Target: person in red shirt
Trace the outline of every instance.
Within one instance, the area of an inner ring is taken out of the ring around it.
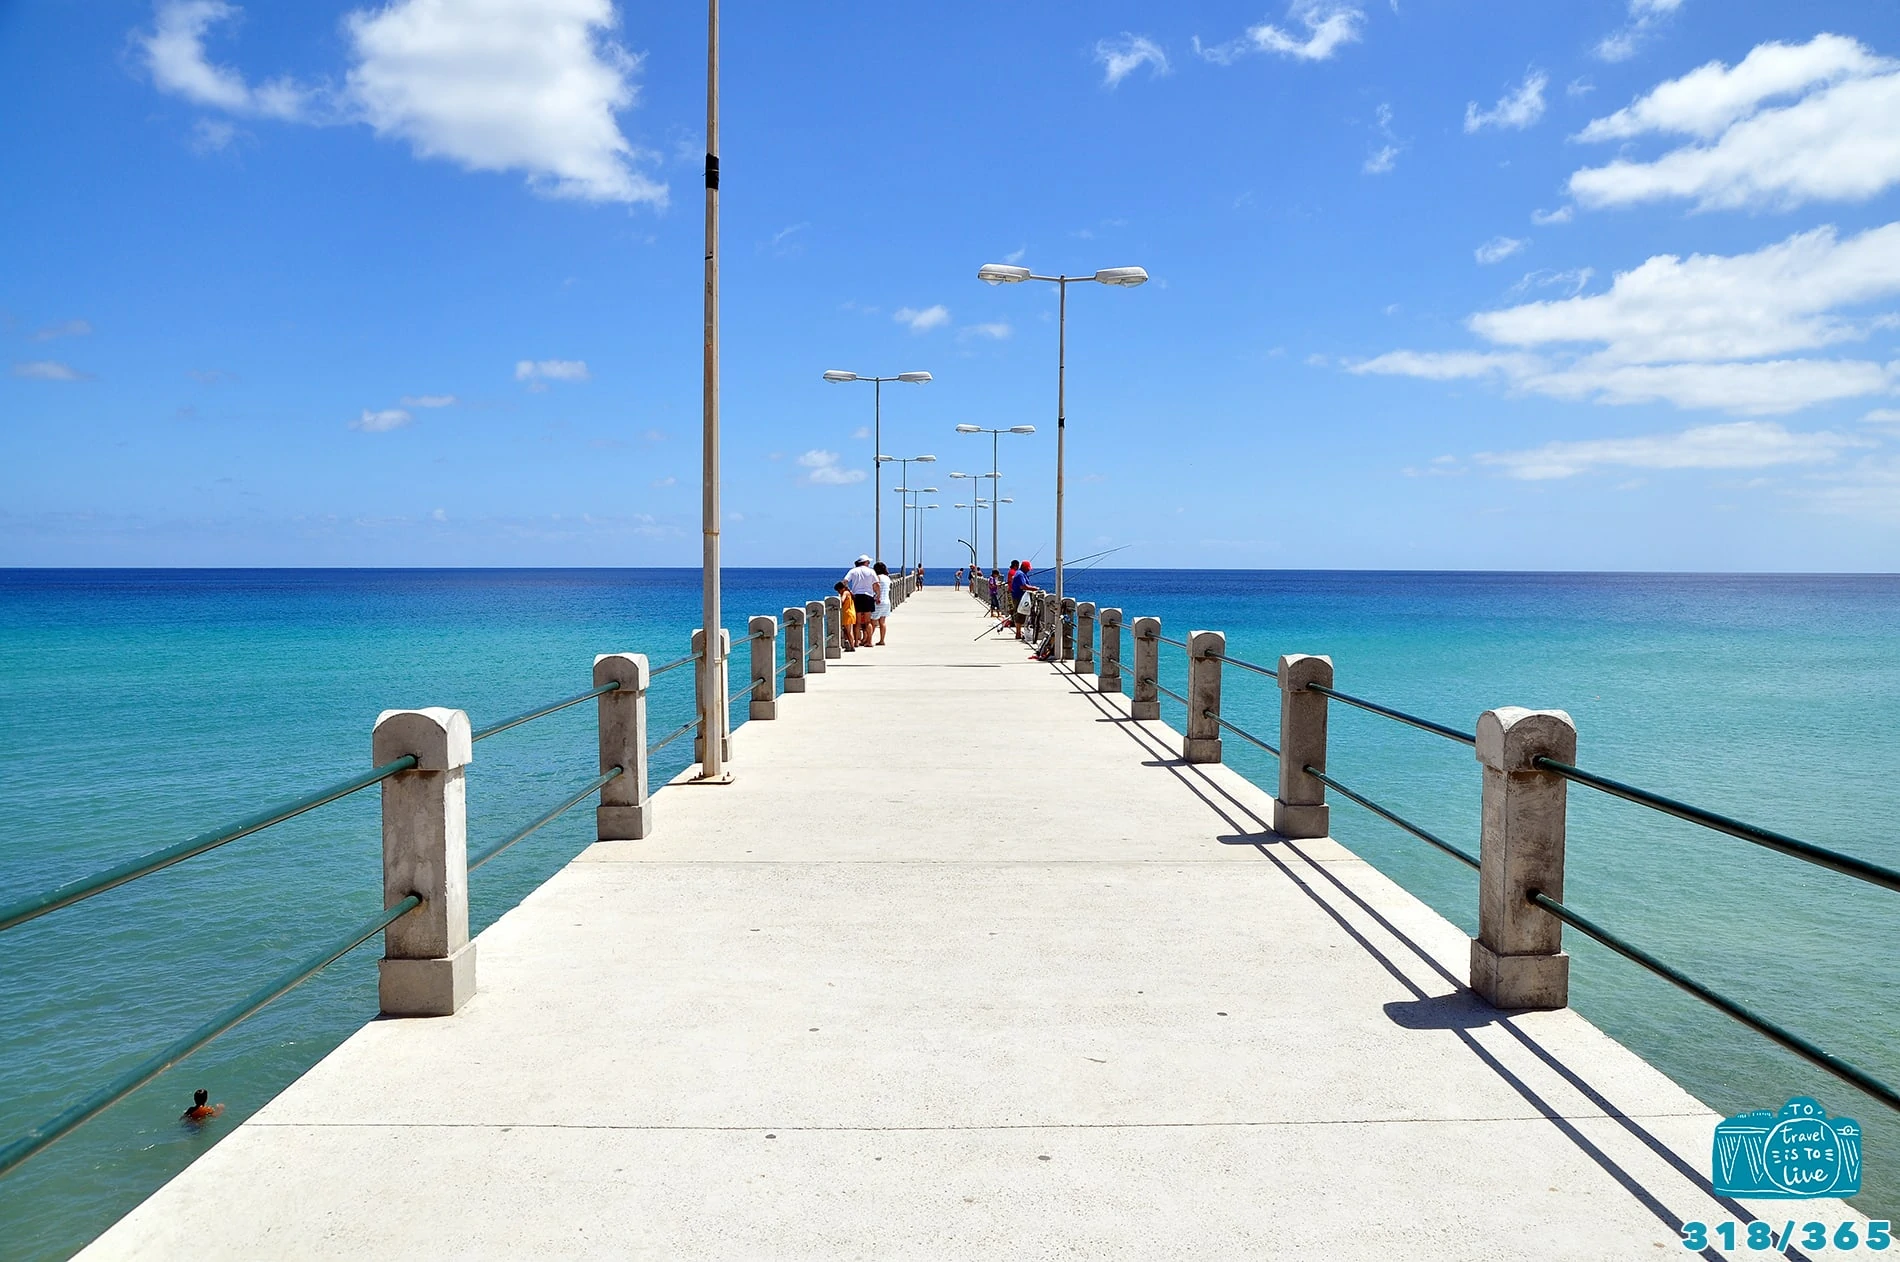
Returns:
[[[226,1107],[221,1103],[213,1104],[208,1102],[208,1090],[199,1089],[194,1092],[194,1104],[181,1115],[181,1121],[194,1126],[198,1126],[222,1114]]]

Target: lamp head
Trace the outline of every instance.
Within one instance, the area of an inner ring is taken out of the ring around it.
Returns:
[[[1142,267],[1122,267],[1097,270],[1092,278],[1099,283],[1115,286],[1132,287],[1145,283],[1150,277]]]
[[[923,488],[923,493],[938,493],[938,488],[930,487]]]
[[[1009,431],[1013,434],[1032,434],[1036,432],[1034,425],[1019,425],[1017,426],[1012,426]]]
[[[875,458],[878,463],[895,462],[900,458],[884,454],[878,454]]]
[[[1004,504],[1013,504],[1014,502],[1013,497],[1005,497],[996,501],[997,503]]]
[[[937,458],[934,455],[926,454],[911,458],[918,462],[935,462]]]
[[[970,424],[959,424],[955,426],[955,432],[960,433],[978,433],[982,432],[982,427]]]
[[[858,379],[858,373],[841,370],[828,370],[823,373],[823,380],[830,382],[850,382]]]
[[[1030,268],[1000,264],[985,264],[979,269],[978,278],[990,284],[1019,283],[1031,277]]]
[[[916,383],[927,383],[933,379],[931,373],[924,371],[910,371],[897,374],[897,380],[901,382]]]

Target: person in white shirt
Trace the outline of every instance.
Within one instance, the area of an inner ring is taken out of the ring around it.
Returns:
[[[880,561],[873,566],[876,577],[875,602],[872,617],[878,636],[877,645],[882,646],[887,640],[887,621],[891,608],[891,581],[886,564]]]
[[[858,645],[870,647],[871,624],[877,601],[877,576],[869,556],[861,554],[844,579],[857,614],[855,629]]]

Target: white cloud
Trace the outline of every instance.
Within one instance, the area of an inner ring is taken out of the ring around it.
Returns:
[[[1497,263],[1522,251],[1528,243],[1526,240],[1499,236],[1486,241],[1474,250],[1474,257],[1479,264],[1486,265]]]
[[[89,336],[94,332],[88,320],[76,319],[41,328],[31,335],[31,340],[36,342],[54,340],[62,337]]]
[[[239,72],[210,62],[204,41],[212,24],[238,19],[243,10],[222,0],[161,0],[156,9],[154,29],[134,34],[134,44],[143,52],[146,65],[156,87],[200,105],[239,115],[268,117],[291,121],[309,121],[313,111],[313,91],[284,76],[252,88]],[[229,139],[229,131],[212,148],[221,148]]]
[[[1594,48],[1595,56],[1607,62],[1620,62],[1633,57],[1650,34],[1666,19],[1674,14],[1681,6],[1683,0],[1629,0],[1627,24],[1604,37]]]
[[[1151,67],[1151,77],[1158,77],[1169,72],[1170,67],[1164,50],[1150,38],[1124,31],[1118,39],[1099,39],[1094,50],[1094,60],[1104,67],[1104,86],[1114,88],[1127,76],[1145,64]]]
[[[1869,411],[1861,418],[1863,422],[1875,424],[1893,424],[1900,423],[1900,409],[1890,408],[1882,408]]]
[[[1547,212],[1540,209],[1532,212],[1531,219],[1534,224],[1540,226],[1547,226],[1561,224],[1570,222],[1574,215],[1574,206],[1566,205],[1555,210]]]
[[[418,157],[447,159],[473,171],[521,171],[540,194],[588,200],[666,205],[668,188],[641,169],[659,156],[633,146],[621,132],[615,114],[636,104],[640,59],[608,37],[617,23],[611,0],[392,0],[381,8],[352,11],[343,19],[352,61],[340,93],[280,78],[252,86],[238,70],[211,62],[204,43],[214,24],[236,22],[243,10],[222,0],[160,0],[153,30],[133,34],[158,89],[223,113],[309,123],[364,122],[384,137],[406,140]],[[227,146],[236,132],[224,120],[199,120],[196,146],[206,153]]]
[[[1005,340],[1012,336],[1013,328],[1009,323],[998,321],[965,326],[958,332],[959,340],[968,340],[976,338],[984,338],[994,340]]]
[[[893,313],[893,319],[898,323],[906,325],[912,333],[923,333],[945,326],[950,322],[951,316],[946,306],[937,304],[924,309],[902,308]]]
[[[1559,271],[1542,269],[1528,273],[1512,286],[1511,293],[1516,294],[1526,292],[1535,288],[1563,288],[1569,290],[1568,297],[1575,297],[1585,289],[1594,275],[1594,269],[1584,267]]]
[[[864,470],[855,468],[846,469],[838,466],[840,455],[836,452],[813,449],[798,457],[797,464],[808,470],[805,479],[809,483],[821,485],[846,485],[864,481],[867,476]]]
[[[651,481],[650,485],[656,488],[665,488],[673,486],[677,484],[677,478],[671,475],[667,475]]]
[[[474,171],[525,170],[532,188],[552,196],[665,206],[669,190],[634,165],[658,156],[637,150],[623,137],[614,115],[636,103],[640,58],[606,37],[617,23],[611,0],[396,0],[380,10],[351,12],[344,20],[356,61],[347,78],[351,98],[378,134],[406,139],[420,157],[444,157]]]
[[[1352,371],[1438,380],[1491,379],[1523,392],[1609,404],[1665,401],[1683,408],[1712,408],[1745,415],[1766,415],[1889,392],[1900,382],[1900,364],[1801,355],[1864,338],[1897,322],[1894,313],[1866,312],[1867,305],[1900,297],[1900,222],[1840,240],[1832,226],[1801,233],[1747,255],[1660,255],[1615,276],[1607,292],[1583,296],[1588,270],[1529,274],[1519,286],[1572,283],[1572,296],[1475,313],[1466,327],[1497,350],[1435,352],[1397,351],[1349,366]]]
[[[453,405],[459,401],[453,394],[440,394],[438,395],[425,395],[403,396],[400,401],[404,407],[427,408],[439,408]]]
[[[1744,421],[1693,428],[1679,433],[1550,443],[1530,450],[1503,453],[1479,452],[1475,459],[1520,480],[1545,480],[1567,478],[1605,467],[1733,470],[1830,463],[1846,448],[1866,445],[1864,441],[1828,432],[1796,433],[1774,422]]]
[[[1382,174],[1394,170],[1396,157],[1399,152],[1398,147],[1387,144],[1368,156],[1362,165],[1362,172],[1366,174]]]
[[[1590,122],[1577,138],[1586,141],[1626,140],[1649,135],[1688,136],[1692,141],[1649,162],[1620,158],[1604,166],[1577,170],[1568,181],[1570,194],[1591,208],[1673,199],[1692,200],[1698,209],[1790,208],[1812,200],[1864,201],[1900,181],[1900,126],[1900,61],[1878,57],[1855,40],[1823,33],[1804,45],[1762,43],[1732,69],[1716,61],[1660,85],[1622,110]],[[1788,104],[1769,104],[1787,95],[1800,97]]]
[[[1026,255],[1026,245],[1010,252],[1004,256],[1004,262],[1013,265],[1019,263],[1022,258]]]
[[[865,426],[861,426],[852,432],[852,438],[858,440],[870,440],[873,436],[871,427]]]
[[[537,361],[519,360],[515,367],[514,374],[516,381],[537,381],[552,380],[570,382],[588,381],[591,377],[585,361],[547,360]]]
[[[349,422],[348,428],[361,432],[374,433],[387,432],[410,424],[413,418],[408,411],[399,409],[369,410],[365,409],[356,420]]]
[[[448,521],[448,519],[445,509],[438,507],[432,510],[430,516],[431,520],[439,523]]]
[[[1828,225],[1743,255],[1658,255],[1629,272],[1617,273],[1608,293],[1553,302],[1541,302],[1472,316],[1468,327],[1491,342],[1520,347],[1567,343],[1602,343],[1610,359],[1627,362],[1740,359],[1810,350],[1866,337],[1872,322],[1836,315],[1837,310],[1900,295],[1900,222],[1841,241]]]
[[[1287,12],[1291,23],[1304,27],[1304,38],[1269,23],[1264,23],[1248,28],[1243,36],[1217,45],[1204,45],[1197,36],[1192,43],[1198,55],[1216,64],[1227,65],[1249,52],[1266,52],[1311,61],[1329,60],[1342,45],[1359,41],[1365,16],[1363,10],[1338,0],[1291,0]]]
[[[89,374],[83,373],[62,362],[47,360],[18,362],[12,364],[12,375],[22,379],[67,382],[77,382],[90,379]]]
[[[1466,134],[1474,133],[1487,126],[1523,130],[1539,122],[1545,111],[1544,91],[1548,84],[1548,75],[1543,70],[1529,70],[1521,85],[1502,97],[1491,110],[1480,110],[1477,101],[1468,102],[1463,124]]]

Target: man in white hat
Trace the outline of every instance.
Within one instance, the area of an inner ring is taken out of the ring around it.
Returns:
[[[872,616],[876,604],[877,579],[870,556],[861,554],[853,567],[847,573],[844,580],[857,613],[857,620],[854,630],[860,646],[869,648]]]

